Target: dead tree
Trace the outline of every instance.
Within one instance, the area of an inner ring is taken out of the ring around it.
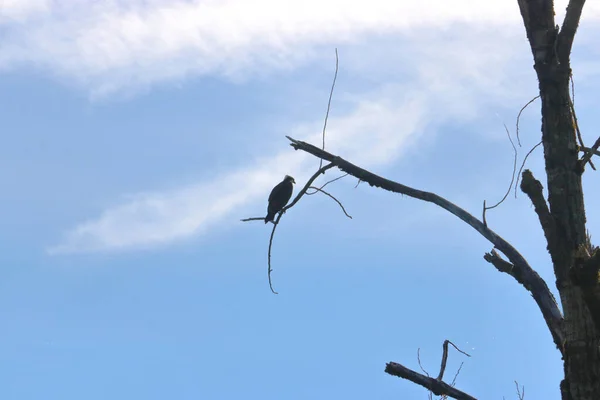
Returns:
[[[585,0],[570,0],[562,27],[555,24],[554,4],[552,0],[517,0],[533,55],[534,67],[538,78],[542,120],[541,127],[548,193],[548,201],[544,198],[542,185],[528,169],[522,173],[521,189],[533,204],[547,242],[547,248],[552,261],[562,308],[562,313],[546,283],[511,244],[497,234],[482,221],[437,194],[421,191],[379,176],[311,144],[289,138],[293,147],[311,154],[370,185],[436,204],[450,212],[475,229],[494,246],[483,258],[501,272],[507,273],[531,293],[540,310],[564,363],[564,378],[560,384],[562,400],[600,400],[600,250],[592,245],[587,231],[582,183],[582,176],[588,164],[593,168],[592,157],[599,154],[600,138],[589,148],[583,144],[569,90],[571,75],[570,54]],[[474,397],[454,388],[438,379],[425,376],[396,363],[387,363],[386,372],[412,381],[427,388],[436,394],[461,399],[473,399]]]

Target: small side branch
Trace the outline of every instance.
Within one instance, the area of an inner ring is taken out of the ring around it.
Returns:
[[[448,340],[445,340],[443,344],[443,354],[441,364],[440,372],[437,378],[438,381],[442,381],[443,375],[445,371],[447,361],[448,353],[448,344],[451,344],[456,350],[465,355],[468,357],[472,357],[470,355],[463,351],[458,348],[455,344]]]
[[[340,207],[344,213],[348,218],[352,219],[352,216],[349,215],[345,209],[342,203],[335,197],[329,193],[320,188],[314,187],[312,186],[308,188],[310,189],[314,189],[316,191],[312,193],[320,192],[326,195],[335,201]]]
[[[598,150],[594,150],[590,148],[586,147],[580,147],[580,151],[584,152],[585,153],[590,153],[593,155],[600,156],[600,151]]]
[[[445,395],[458,400],[476,400],[476,398],[451,386],[446,383],[431,377],[426,376],[409,369],[398,363],[390,362],[386,364],[385,372],[391,375],[399,377],[410,381],[424,387],[432,392],[436,395],[441,396]]]
[[[543,187],[540,181],[535,178],[530,170],[524,170],[522,176],[521,189],[530,199],[538,216],[541,225],[548,244],[548,249],[552,256],[553,249],[555,249],[556,235],[556,230],[555,221],[550,212],[543,195]]]
[[[434,193],[422,191],[379,176],[355,165],[341,158],[308,143],[296,140],[288,136],[292,147],[297,150],[301,150],[327,161],[341,170],[373,186],[435,204],[456,216],[476,230],[508,258],[523,277],[523,286],[531,293],[542,313],[555,342],[561,353],[564,334],[562,328],[563,318],[556,301],[545,282],[529,265],[522,255],[509,243],[468,212],[440,196]]]
[[[264,223],[265,217],[251,217],[249,218],[240,219],[241,222],[258,221],[263,221]]]
[[[516,171],[517,159],[518,154],[517,149],[510,135],[510,133],[506,125],[504,125],[508,138],[512,146],[514,155],[513,168],[511,180],[507,191],[501,200],[494,205],[487,208],[485,199],[484,202],[482,220],[485,226],[487,226],[486,217],[486,211],[497,207],[505,201],[509,194],[514,183]]]
[[[537,99],[541,96],[538,95],[533,98],[521,108],[518,114],[516,121],[516,135],[519,146],[521,147],[520,136],[519,134],[520,120],[521,115],[526,108]]]
[[[599,154],[598,150],[600,146],[600,137],[599,137],[594,144],[589,150],[589,152],[586,148],[586,152],[580,161],[581,165],[581,171],[583,171],[587,162],[591,162],[591,157],[595,154]]]

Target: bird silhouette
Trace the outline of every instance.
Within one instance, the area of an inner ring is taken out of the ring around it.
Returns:
[[[267,215],[265,218],[265,224],[269,222],[274,220],[275,215],[283,209],[288,202],[292,195],[293,191],[293,184],[295,184],[295,181],[293,177],[286,175],[282,182],[281,182],[273,188],[268,199]]]

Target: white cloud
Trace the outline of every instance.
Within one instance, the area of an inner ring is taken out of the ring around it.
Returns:
[[[249,205],[254,206],[254,216],[265,216],[265,195],[286,174],[292,174],[301,186],[314,171],[316,160],[300,152],[294,152],[290,149],[271,158],[258,160],[251,166],[216,178],[212,181],[182,188],[164,193],[137,194],[123,204],[107,210],[98,218],[81,224],[67,233],[62,244],[49,248],[51,254],[145,247],[169,242],[199,233],[227,218],[236,221],[242,212],[253,213]],[[385,164],[395,157],[406,143],[415,137],[417,125],[421,119],[422,108],[418,100],[407,104],[402,110],[389,105],[367,102],[360,103],[352,114],[342,118],[333,118],[330,123],[335,127],[328,131],[327,146],[369,166]],[[320,135],[308,133],[318,131],[313,124],[294,129],[290,135],[315,143],[319,143]],[[404,126],[402,131],[397,130],[397,126]]]
[[[447,29],[466,24],[473,28],[493,27],[502,31],[511,26],[521,30],[517,1],[475,2],[468,0],[424,0],[419,2],[382,0],[360,1],[336,0],[218,0],[193,1],[171,0],[72,0],[68,2],[45,0],[5,0],[1,23],[7,30],[0,54],[0,68],[11,69],[26,65],[42,67],[92,89],[97,94],[107,93],[126,87],[137,87],[157,82],[181,79],[191,75],[215,73],[238,78],[250,74],[293,67],[316,58],[315,46],[326,45],[330,47],[355,42],[371,34],[409,35],[416,30],[434,32],[439,28]],[[600,5],[586,4],[586,18],[597,18],[600,14]],[[561,11],[563,2],[558,1],[557,10]],[[439,40],[444,40],[445,34],[438,32]],[[410,40],[419,41],[414,35]]]
[[[375,0],[369,2],[308,0],[302,2],[257,0],[252,2],[239,0],[190,2],[167,0],[104,1],[90,4],[89,0],[78,0],[61,9],[56,2],[40,2],[36,12],[22,13],[19,22],[8,24],[12,39],[4,44],[0,57],[0,68],[13,68],[25,64],[35,64],[75,80],[98,93],[183,78],[189,75],[218,74],[233,77],[251,77],[253,73],[296,67],[317,57],[319,47],[350,43],[341,66],[354,73],[370,77],[374,87],[370,93],[338,95],[355,106],[347,115],[329,119],[326,148],[366,167],[390,164],[411,145],[421,140],[425,131],[453,119],[465,122],[479,118],[487,103],[497,108],[523,100],[536,89],[531,63],[516,1],[487,2],[424,0],[419,3]],[[269,159],[257,160],[245,168],[203,183],[167,192],[139,194],[66,232],[63,242],[49,250],[56,253],[136,248],[166,243],[197,234],[227,219],[234,222],[239,217],[264,212],[265,193],[286,174],[293,174],[301,185],[316,165],[314,158],[296,152],[286,151]],[[288,135],[319,144],[321,120],[310,123],[299,123]],[[393,39],[393,45],[373,48],[374,34]],[[600,17],[595,6],[586,8],[587,20]]]

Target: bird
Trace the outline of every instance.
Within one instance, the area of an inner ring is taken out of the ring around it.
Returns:
[[[267,214],[265,218],[265,224],[269,222],[274,220],[275,215],[283,209],[288,202],[292,195],[293,191],[293,184],[295,184],[294,178],[286,174],[282,182],[275,186],[271,192],[268,201]]]

